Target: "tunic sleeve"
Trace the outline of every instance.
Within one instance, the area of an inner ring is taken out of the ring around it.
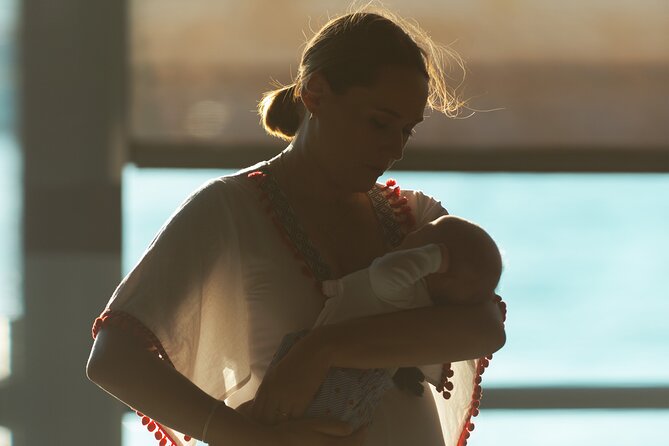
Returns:
[[[208,182],[189,196],[163,226],[133,269],[120,283],[111,297],[103,313],[96,321],[93,328],[93,336],[108,323],[116,323],[134,332],[147,346],[203,390],[215,398],[222,399],[244,384],[249,376],[248,341],[240,262],[240,249],[229,186],[225,177]]]
[[[448,211],[443,207],[440,201],[420,191],[412,191],[407,197],[416,222],[414,230],[420,228],[429,222],[443,215],[448,215]]]

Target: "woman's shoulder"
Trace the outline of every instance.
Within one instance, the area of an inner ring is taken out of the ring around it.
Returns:
[[[233,173],[209,179],[193,192],[191,196],[205,195],[214,196],[228,200],[242,200],[253,196],[257,189],[253,181],[249,180],[253,173],[261,170],[267,162],[260,162],[251,166],[239,170]]]
[[[397,184],[395,180],[389,180],[382,184],[376,185],[383,190],[390,191],[387,195],[392,201],[392,197],[396,197],[403,202],[410,211],[414,219],[416,228],[420,227],[428,222],[448,213],[448,212],[439,199],[434,196],[419,189],[406,188],[402,185]]]
[[[203,182],[197,187],[183,200],[170,217],[167,222],[174,226],[178,226],[178,222],[183,222],[182,225],[193,225],[208,226],[215,225],[219,227],[229,226],[238,220],[242,221],[257,208],[258,194],[257,188],[248,178],[248,173],[253,171],[252,166],[231,174],[210,178]]]

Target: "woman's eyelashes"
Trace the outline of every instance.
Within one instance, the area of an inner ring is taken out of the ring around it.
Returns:
[[[388,129],[388,124],[379,120],[375,118],[371,118],[370,121],[374,127],[380,130],[385,130],[387,127]]]
[[[389,124],[380,120],[376,118],[371,118],[371,122],[374,127],[379,130],[387,130],[390,126]],[[415,130],[412,126],[411,128],[405,128],[402,130],[404,135],[407,137],[411,137],[415,134]]]

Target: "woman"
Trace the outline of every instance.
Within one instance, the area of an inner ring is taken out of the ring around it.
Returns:
[[[450,445],[462,435],[440,422],[431,393],[421,398],[396,388],[388,392],[369,427],[355,432],[341,422],[300,418],[329,367],[388,368],[459,361],[488,355],[500,348],[505,339],[501,312],[493,301],[466,307],[431,307],[363,318],[314,329],[296,345],[271,373],[264,374],[283,334],[312,326],[325,301],[319,283],[368,266],[371,261],[399,244],[406,233],[447,212],[440,203],[421,193],[376,184],[377,179],[400,158],[413,129],[422,119],[426,105],[451,115],[461,105],[445,86],[438,55],[429,40],[415,28],[387,15],[358,12],[329,21],[307,45],[295,83],[266,95],[260,105],[264,127],[272,134],[291,141],[281,155],[235,174],[210,181],[192,194],[161,230],[132,272],[122,281],[93,329],[95,341],[87,367],[88,377],[105,390],[137,410],[162,444],[188,444],[194,437],[215,445]]]

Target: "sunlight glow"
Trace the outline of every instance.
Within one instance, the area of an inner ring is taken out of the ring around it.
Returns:
[[[11,344],[10,321],[7,317],[0,316],[0,382],[8,378],[11,374]],[[6,444],[2,442],[2,432],[0,429],[0,446]]]
[[[0,446],[12,446],[12,438],[11,431],[4,427],[0,427]]]

